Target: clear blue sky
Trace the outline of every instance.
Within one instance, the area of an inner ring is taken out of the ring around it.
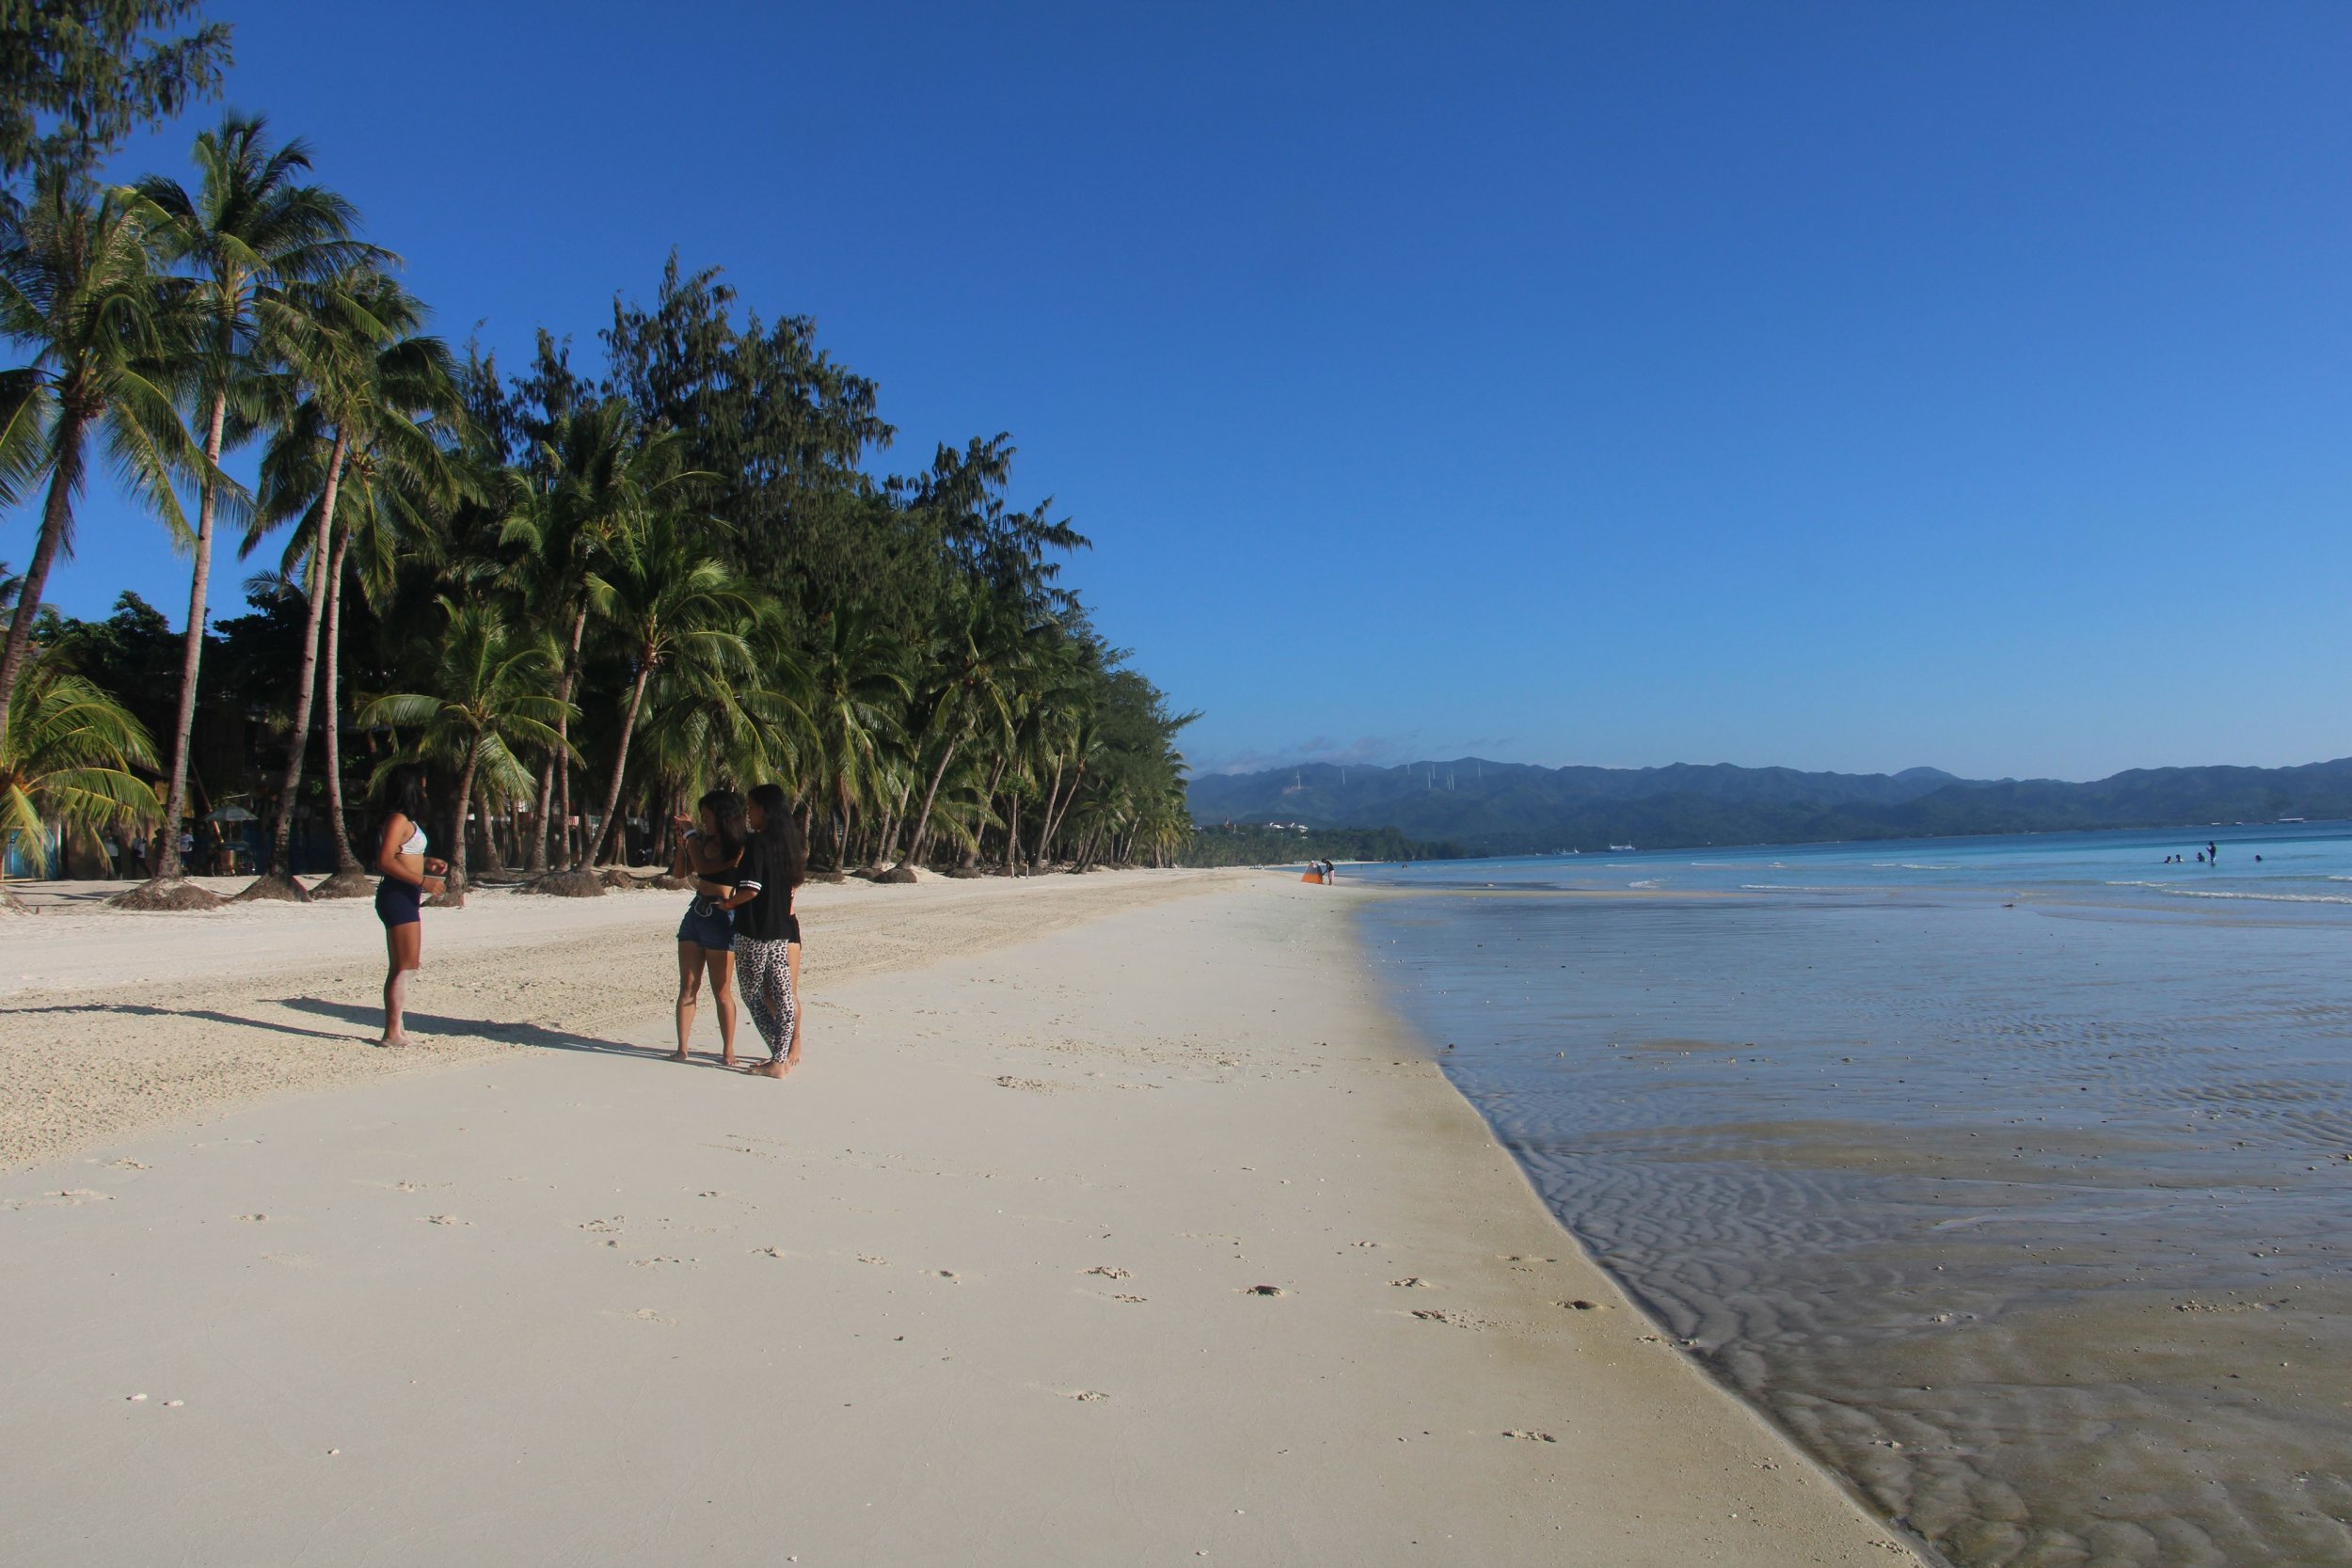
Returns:
[[[474,326],[510,358],[544,323],[590,352],[615,290],[649,295],[665,253],[718,264],[763,313],[810,313],[834,354],[881,382],[898,468],[921,467],[935,441],[1009,429],[1021,449],[1015,500],[1051,493],[1099,543],[1071,569],[1110,635],[1201,721],[1188,736],[1199,766],[1461,755],[1623,765],[1688,761],[2088,777],[2143,764],[2305,762],[2352,749],[2352,6],[1643,5],[944,8],[559,4],[355,6],[213,0],[237,31],[230,101],[313,141],[321,176],[357,199],[454,340]],[[126,584],[180,616],[185,581],[154,526],[97,497],[54,595],[71,613],[101,613]],[[178,164],[193,119],[126,155],[124,171]],[[0,557],[30,551],[24,514],[0,521]],[[234,567],[213,604],[235,611]]]

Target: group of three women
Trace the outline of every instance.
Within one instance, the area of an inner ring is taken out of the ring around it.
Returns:
[[[760,1076],[784,1077],[802,1058],[797,989],[802,942],[792,896],[805,877],[806,849],[782,787],[767,783],[743,795],[718,789],[703,796],[696,823],[679,817],[679,846],[672,874],[693,880],[695,896],[678,929],[677,1048],[672,1059],[685,1061],[703,979],[709,978],[721,1026],[723,1065],[734,1067],[737,1014],[728,981],[732,971],[770,1056],[746,1069]],[[405,763],[390,771],[378,834],[376,911],[387,933],[388,971],[383,992],[386,1046],[405,1046],[404,1013],[408,976],[421,962],[421,901],[444,890],[447,863],[426,854],[426,768]]]

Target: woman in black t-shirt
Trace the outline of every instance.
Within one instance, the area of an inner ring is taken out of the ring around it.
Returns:
[[[804,880],[806,853],[783,789],[768,783],[749,791],[750,835],[731,886],[698,880],[698,889],[733,913],[736,971],[742,999],[771,1053],[768,1062],[746,1069],[756,1075],[783,1078],[801,1059],[791,950],[800,936],[792,908],[793,891]]]

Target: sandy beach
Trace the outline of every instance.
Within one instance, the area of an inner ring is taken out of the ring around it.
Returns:
[[[381,948],[365,904],[165,917],[57,910],[0,926],[0,1560],[29,1563],[581,1564],[1502,1563],[1803,1565],[1919,1560],[1827,1475],[1689,1363],[1581,1255],[1419,1043],[1375,1005],[1355,946],[1350,891],[1232,871],[807,889],[808,1064],[782,1085],[667,1063],[677,896],[638,893],[576,903],[490,893],[429,920],[408,1054],[367,1050]]]

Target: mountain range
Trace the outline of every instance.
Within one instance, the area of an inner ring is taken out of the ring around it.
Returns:
[[[2352,817],[2352,757],[2277,769],[2226,766],[2131,769],[2099,781],[1971,780],[1926,767],[1885,775],[1806,772],[1789,768],[1682,764],[1650,768],[1547,768],[1470,757],[1384,768],[1313,764],[1251,773],[1198,775],[1188,783],[1190,812],[1196,823],[1296,823],[1311,828],[1393,827],[1413,839],[1448,839],[1486,854],[1534,853],[1627,845],[1657,848],[2174,826]]]

